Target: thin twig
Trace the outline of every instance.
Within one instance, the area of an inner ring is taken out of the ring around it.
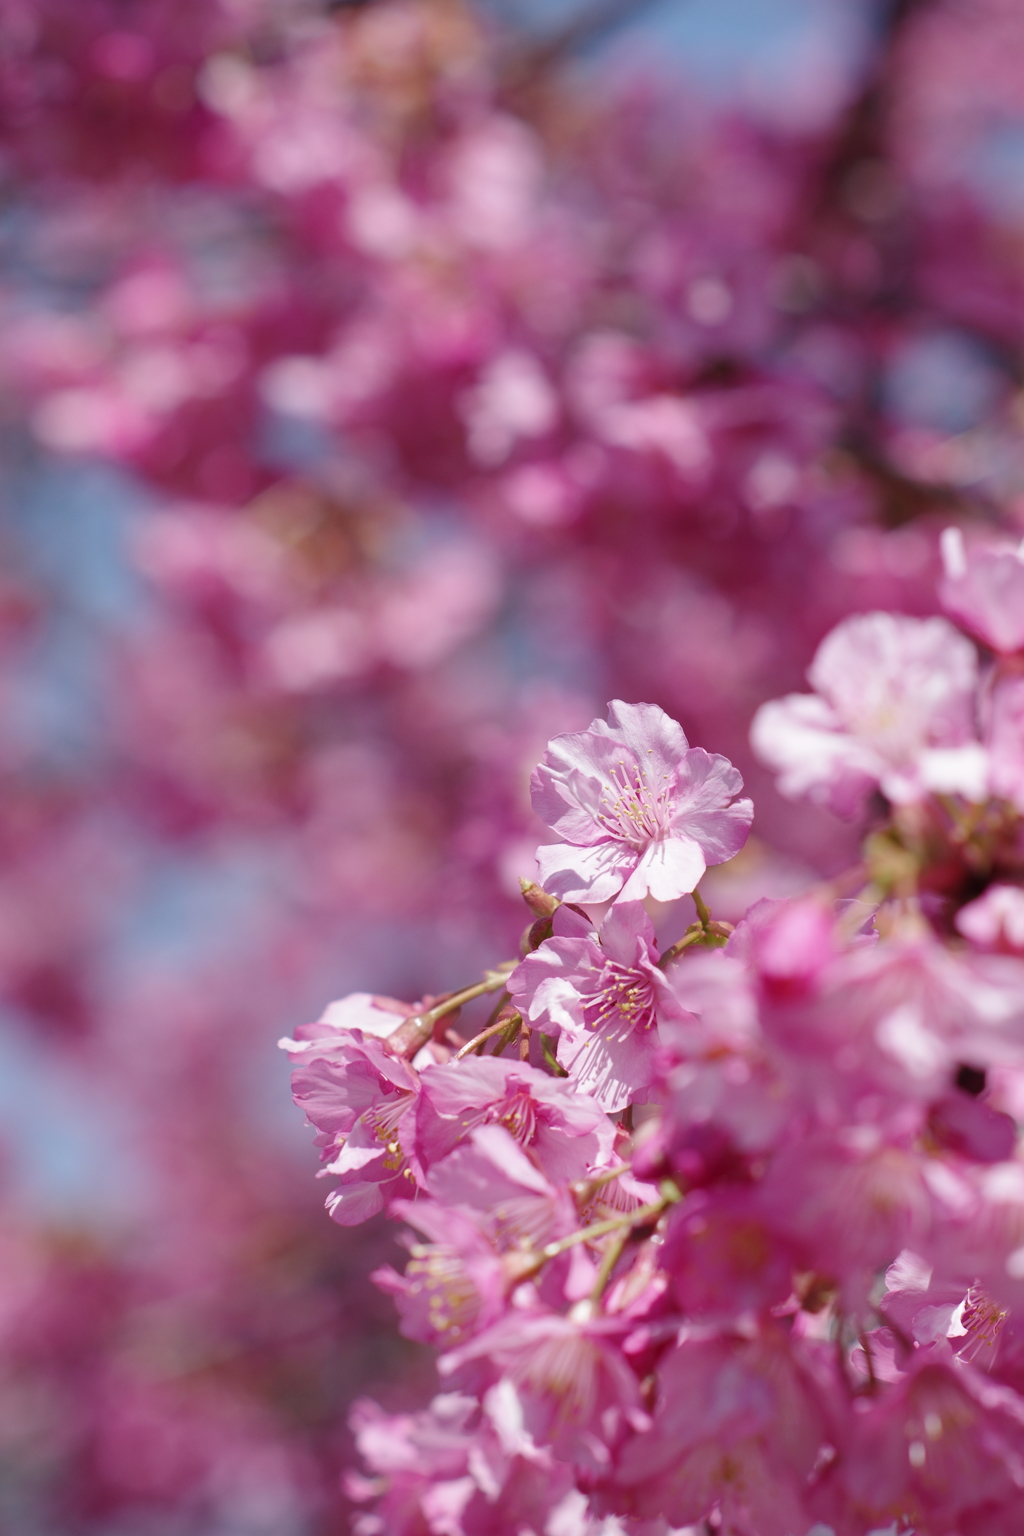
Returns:
[[[540,1256],[543,1261],[549,1260],[581,1242],[589,1242],[613,1232],[645,1224],[659,1217],[672,1205],[682,1198],[679,1191],[665,1184],[660,1200],[638,1208],[632,1212],[598,1222],[545,1246]]]
[[[610,1242],[602,1258],[590,1297],[591,1304],[596,1307],[600,1301],[614,1269],[624,1249],[628,1236],[628,1231],[624,1230]]]
[[[489,1025],[476,1036],[461,1047],[454,1056],[453,1061],[457,1062],[479,1050],[485,1044],[487,1040],[505,1031],[509,1031],[515,1025],[521,1025],[521,1016],[517,1013],[508,1018],[500,1018],[493,1023]]]
[[[503,989],[508,977],[517,962],[509,961],[485,973],[483,980],[451,994],[421,1014],[411,1016],[384,1042],[392,1054],[410,1058],[432,1038],[435,1026],[441,1019],[477,997]]]

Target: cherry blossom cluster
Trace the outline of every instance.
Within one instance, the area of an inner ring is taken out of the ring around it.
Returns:
[[[356,1406],[353,1429],[370,1473],[350,1477],[361,1536],[718,1532],[741,1536],[864,1536],[882,1530],[928,1536],[1010,1536],[1024,1497],[1024,1171],[1017,1140],[1024,1109],[1023,556],[1015,546],[967,545],[956,529],[945,536],[942,603],[984,648],[947,620],[877,612],[847,618],[823,642],[807,674],[814,690],[762,706],[753,741],[789,796],[825,802],[869,825],[861,863],[839,879],[789,899],[757,901],[736,926],[713,919],[697,887],[703,874],[741,851],[754,813],[733,765],[694,746],[659,706],[616,703],[584,732],[555,737],[531,780],[534,810],[558,838],[537,850],[540,883],[523,882],[532,919],[519,962],[502,962],[462,991],[409,1004],[355,993],[288,1040],[295,1098],[317,1131],[332,1218],[349,1227],[382,1210],[410,1228],[404,1270],[384,1266],[373,1279],[396,1300],[404,1334],[436,1348],[442,1391],[424,1412],[389,1416],[369,1400]],[[497,993],[491,1016],[469,1037],[453,1027],[460,1008]],[[696,916],[671,943],[660,938],[686,905]]]
[[[544,889],[529,971],[493,977],[500,1029],[459,1068],[529,1068],[555,1087],[579,1081],[614,1131],[579,1132],[587,1166],[619,1168],[665,1119],[681,1021],[678,983],[760,896],[794,894],[857,860],[861,815],[870,839],[840,896],[910,902],[945,946],[999,960],[1022,944],[1014,828],[1017,646],[1012,591],[1024,514],[1019,158],[1024,12],[1014,0],[831,0],[800,12],[870,14],[874,34],[832,67],[812,52],[793,59],[793,91],[710,104],[687,59],[664,80],[623,76],[618,44],[584,70],[459,0],[0,0],[0,416],[0,1051],[5,1082],[0,1316],[0,1524],[14,1536],[50,1531],[336,1532],[348,1401],[368,1389],[392,1407],[421,1400],[423,1349],[392,1335],[389,1300],[361,1282],[390,1250],[381,1222],[337,1231],[320,1217],[299,1120],[280,1104],[272,1045],[284,1022],[357,985],[416,999],[400,1022],[443,1010],[384,1056],[398,1101],[487,1025],[471,997],[460,1025],[440,990],[514,948],[522,873]],[[722,761],[690,757],[674,782],[637,786],[644,753],[562,741],[548,761],[537,801],[552,830],[538,872],[527,779],[550,735],[579,732],[610,698],[653,699],[736,765],[758,807],[755,831],[735,858],[746,814]],[[481,1362],[461,1365],[435,1418],[359,1420],[374,1475],[443,1464],[456,1482],[498,1457]],[[582,1507],[612,1530],[629,1499],[600,1492],[601,1477],[515,1453],[523,1487],[447,1515],[444,1492],[409,1520],[556,1529]],[[358,1136],[333,1181],[342,1218],[401,1200],[455,1209],[416,1181],[461,1148],[429,1140],[424,1109],[400,1131],[425,1144],[391,1188]],[[661,1199],[662,1169],[635,1168],[584,1199],[547,1140],[543,1176],[570,1204],[544,1244]],[[606,1237],[575,1243],[521,1282],[547,1295],[566,1266],[601,1268]],[[636,1223],[596,1304],[605,1316],[631,1256],[660,1233]],[[947,522],[945,608],[982,651],[936,627],[939,536]],[[824,635],[804,698],[747,736],[759,706],[795,691]],[[79,1143],[81,1119],[107,1127],[117,1151],[99,1159]],[[969,1076],[1000,1110],[997,1068],[965,1052]],[[709,918],[665,892],[698,880]],[[578,752],[615,780],[594,800]],[[55,1212],[46,1186],[56,1172],[76,1193]],[[659,1031],[601,1028],[655,1011]],[[642,1412],[651,1415],[650,1370],[635,1356]],[[704,935],[665,961],[691,918]]]

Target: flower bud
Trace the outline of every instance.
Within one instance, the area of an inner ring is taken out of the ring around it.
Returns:
[[[529,908],[538,919],[550,920],[560,904],[559,899],[551,895],[535,882],[521,877],[520,882],[523,898]]]

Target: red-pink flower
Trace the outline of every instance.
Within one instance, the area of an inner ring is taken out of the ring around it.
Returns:
[[[731,859],[744,844],[754,812],[750,800],[735,800],[743,786],[741,776],[726,758],[690,747],[680,726],[655,705],[629,705],[614,700],[609,706],[609,723],[596,719],[585,732],[555,737],[531,780],[533,808],[564,841],[563,845],[544,845],[537,852],[542,886],[567,901],[602,902],[611,899],[636,900],[648,894],[668,902],[695,889],[707,866]]]

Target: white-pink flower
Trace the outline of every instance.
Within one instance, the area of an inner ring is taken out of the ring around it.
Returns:
[[[1024,887],[998,883],[989,886],[982,896],[961,908],[955,919],[956,928],[978,948],[1002,950],[1018,953],[1024,952]]]
[[[535,811],[565,842],[538,849],[539,876],[545,889],[567,901],[602,902],[612,899],[633,900],[649,895],[666,902],[693,891],[708,866],[732,858],[744,844],[754,812],[751,801],[734,799],[742,788],[741,775],[726,758],[689,746],[681,727],[656,705],[610,703],[608,723],[596,719],[585,732],[555,737],[532,778],[532,798]]]
[[[754,717],[750,741],[760,758],[779,773],[778,788],[786,797],[811,799],[844,815],[857,814],[867,793],[877,785],[892,803],[913,803],[931,792],[957,793],[977,802],[987,794],[987,756],[976,735],[975,709],[978,663],[973,645],[943,618],[920,619],[878,612],[843,620],[822,642],[807,673],[815,693],[795,694],[764,704]]]
[[[944,530],[941,542],[945,578],[940,587],[940,596],[945,609],[999,653],[1011,654],[1024,650],[1024,544],[1003,544],[965,548],[962,532],[957,526]]]

